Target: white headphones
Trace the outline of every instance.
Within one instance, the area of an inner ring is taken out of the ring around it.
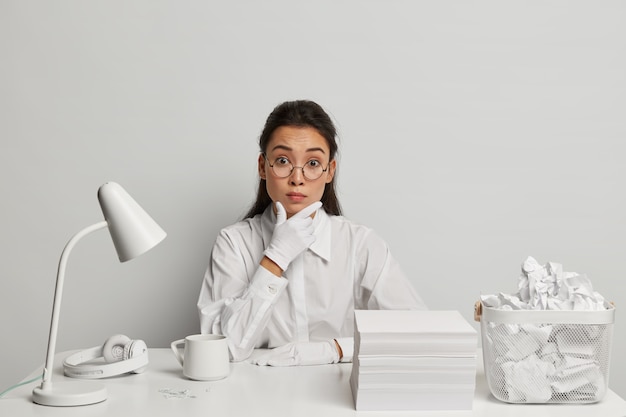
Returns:
[[[115,335],[106,340],[103,346],[97,346],[71,355],[64,360],[64,372],[66,376],[71,377],[89,379],[105,378],[128,373],[140,373],[144,371],[148,364],[148,350],[144,341],[140,340],[132,340],[126,336],[122,335]],[[91,361],[104,357],[104,363],[95,362],[87,364],[84,363]]]

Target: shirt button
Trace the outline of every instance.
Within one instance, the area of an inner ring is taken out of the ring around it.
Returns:
[[[277,289],[274,285],[270,285],[269,287],[268,285],[268,292],[271,294],[275,294],[277,293]]]

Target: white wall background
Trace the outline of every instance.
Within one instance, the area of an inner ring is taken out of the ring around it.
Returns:
[[[0,0],[0,254],[0,390],[17,382],[44,361],[57,263],[63,246],[75,232],[102,219],[96,196],[97,187],[109,180],[120,182],[170,234],[155,250],[126,264],[119,264],[106,231],[83,238],[70,257],[58,340],[58,351],[99,345],[111,334],[123,333],[158,347],[198,330],[195,302],[210,249],[218,229],[239,219],[253,198],[256,184],[256,140],[267,115],[275,105],[287,99],[308,98],[320,102],[335,118],[341,135],[340,196],[347,216],[370,226],[385,238],[431,309],[458,309],[469,321],[479,293],[514,292],[521,262],[528,256],[564,263],[565,270],[587,273],[598,290],[617,304],[610,386],[626,397],[626,367],[619,352],[626,348],[626,325],[623,319],[626,235],[625,158],[626,118],[626,2],[555,1],[527,2],[373,1],[125,1],[36,1]]]

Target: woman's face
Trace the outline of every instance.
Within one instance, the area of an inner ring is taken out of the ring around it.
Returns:
[[[282,203],[289,217],[315,202],[321,200],[326,184],[332,181],[336,166],[336,160],[330,161],[330,150],[326,140],[316,129],[309,127],[281,126],[274,131],[269,141],[265,152],[266,158],[260,154],[258,161],[258,168],[260,177],[266,180],[267,191],[272,201]],[[276,175],[270,164],[276,166],[287,165],[291,163],[294,167],[313,167],[319,164],[326,170],[318,179],[306,179],[301,168],[294,168],[288,176],[282,178]]]

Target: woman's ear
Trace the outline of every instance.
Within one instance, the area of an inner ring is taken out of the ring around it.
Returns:
[[[328,168],[328,172],[326,178],[326,183],[330,183],[333,180],[336,168],[336,159],[333,159],[333,160],[329,162]]]
[[[266,178],[265,158],[263,154],[259,154],[258,161],[258,172],[261,179],[265,180]]]

